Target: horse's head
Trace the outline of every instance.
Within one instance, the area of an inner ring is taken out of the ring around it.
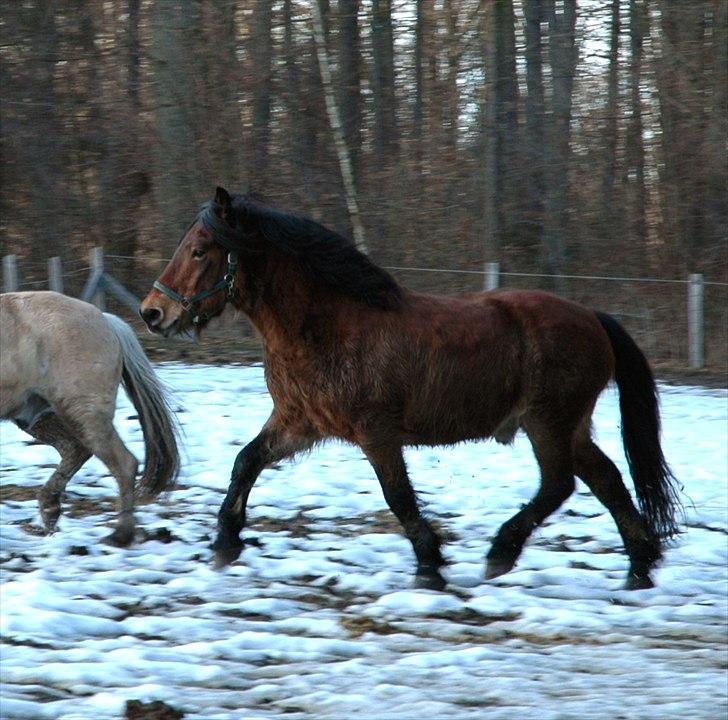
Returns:
[[[211,318],[220,314],[232,297],[237,267],[237,233],[232,224],[233,211],[231,198],[227,191],[218,187],[214,200],[203,207],[182,238],[173,256],[150,291],[141,303],[139,313],[151,332],[169,336],[204,327]]]

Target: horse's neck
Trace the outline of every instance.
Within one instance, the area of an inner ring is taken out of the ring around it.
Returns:
[[[291,262],[277,260],[266,263],[265,269],[258,279],[259,287],[252,302],[247,306],[242,308],[261,335],[264,345],[277,348],[296,342],[301,335],[302,328],[310,311],[312,301],[311,290],[301,273]]]

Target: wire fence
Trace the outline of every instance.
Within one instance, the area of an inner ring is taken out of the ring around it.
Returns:
[[[553,289],[559,280],[567,283],[567,294],[572,300],[613,314],[626,326],[654,363],[697,368],[707,366],[724,373],[728,367],[728,283],[704,279],[698,275],[681,278],[635,277],[501,271],[497,264],[489,264],[482,269],[440,268],[409,266],[386,266],[405,285],[417,290],[449,293],[499,288],[514,289]],[[101,297],[106,289],[110,310],[130,319],[136,319],[133,312],[134,297],[143,298],[165,262],[170,261],[167,257],[103,254],[97,247],[88,264],[77,261],[61,269],[59,259],[22,261],[22,274],[18,268],[18,260],[13,255],[3,258],[4,289],[36,290],[50,288],[76,296]],[[98,277],[111,275],[109,286],[89,288],[89,280],[96,269]],[[112,283],[126,294],[123,298],[110,287]],[[240,332],[238,323],[230,332]]]

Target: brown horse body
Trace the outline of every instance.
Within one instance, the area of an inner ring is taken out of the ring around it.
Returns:
[[[501,291],[449,298],[430,296],[403,290],[400,309],[395,313],[372,308],[338,297],[325,304],[319,299],[313,312],[301,317],[300,326],[277,322],[270,310],[250,316],[263,337],[266,354],[266,376],[278,420],[289,432],[316,440],[334,436],[365,447],[381,433],[384,440],[402,445],[438,445],[491,437],[509,442],[519,426],[541,408],[567,422],[577,422],[590,412],[596,398],[613,374],[614,359],[609,339],[592,312],[546,293]],[[552,320],[547,326],[537,320],[546,311]],[[552,384],[569,389],[562,394],[553,393]],[[567,358],[563,353],[566,341],[572,351]]]
[[[239,557],[247,497],[261,469],[333,436],[360,446],[373,466],[389,505],[401,522],[417,556],[417,585],[442,588],[440,539],[420,513],[402,455],[402,446],[447,444],[490,437],[509,443],[520,428],[528,434],[541,470],[541,487],[532,501],[499,529],[488,557],[488,578],[504,573],[514,565],[529,534],[573,492],[576,473],[613,514],[631,561],[629,587],[650,586],[649,570],[661,555],[659,535],[674,533],[675,492],[659,446],[659,428],[654,381],[643,355],[615,320],[544,292],[499,291],[448,298],[417,293],[404,289],[343,238],[306,219],[279,213],[219,189],[216,198],[190,227],[167,268],[142,304],[141,313],[151,330],[167,335],[201,325],[224,310],[226,299],[249,316],[264,341],[266,378],[275,409],[259,435],[238,455],[219,518],[219,536],[214,546],[218,565]],[[616,467],[591,440],[591,415],[599,395],[616,372],[628,434],[624,440],[643,514],[638,513]],[[229,250],[226,293],[217,289],[225,267],[225,249]]]

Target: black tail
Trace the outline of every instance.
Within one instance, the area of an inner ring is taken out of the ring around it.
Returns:
[[[677,482],[664,457],[660,443],[660,420],[657,390],[652,372],[645,356],[631,337],[615,318],[605,313],[596,312],[596,316],[608,335],[615,355],[615,379],[619,392],[619,401],[622,420],[622,437],[626,457],[634,483],[641,514],[656,537],[669,538],[680,532],[676,516],[681,509]]]

